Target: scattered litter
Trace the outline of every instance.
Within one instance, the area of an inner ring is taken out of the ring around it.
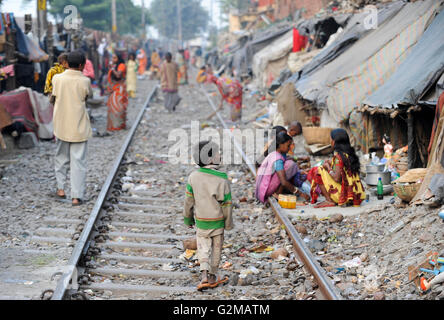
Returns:
[[[122,186],[122,191],[125,192],[129,190],[134,188],[135,185],[131,183],[124,183]]]
[[[347,268],[352,268],[360,266],[362,263],[361,259],[358,257],[356,257],[351,260],[344,262],[345,263],[341,264]]]
[[[135,191],[147,191],[149,189],[148,185],[144,184],[140,185],[139,185],[133,188],[131,188]]]
[[[227,261],[228,262],[226,262],[222,265],[222,269],[226,270],[230,268],[233,264],[232,263]]]
[[[196,250],[192,250],[188,249],[178,257],[180,258],[178,259],[185,260],[189,260],[193,257],[196,252]]]
[[[165,271],[173,271],[174,269],[173,265],[172,267],[171,264],[163,264],[162,266],[162,270]]]

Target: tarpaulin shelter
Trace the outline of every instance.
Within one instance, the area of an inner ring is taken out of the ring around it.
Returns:
[[[374,93],[363,100],[363,104],[373,108],[397,109],[399,105],[416,105],[421,97],[429,88],[435,84],[444,72],[444,10],[433,20],[432,23],[412,49],[404,61],[399,66],[389,79]]]
[[[407,112],[407,107],[419,105],[420,99],[430,90],[436,92],[435,85],[444,72],[444,10],[437,17],[432,16],[433,21],[414,46],[409,49],[409,53],[387,81],[372,94],[363,99],[361,111],[385,114],[392,114],[393,119],[401,112]],[[427,124],[432,114],[426,109],[420,113],[410,114],[414,109],[409,109],[408,118],[409,125],[416,128],[392,133],[393,136],[402,136],[404,141],[408,131],[410,136],[408,140],[409,146],[410,166],[414,167],[419,164],[414,155],[418,147],[422,163],[425,163],[427,152],[425,145],[428,139],[421,139],[421,143],[416,143],[412,133],[416,136],[424,131],[424,136],[429,136],[431,126]],[[374,124],[380,128],[373,131],[368,127],[361,125],[365,118],[370,118],[354,111],[350,117],[350,126],[355,137],[365,150],[376,147],[382,138],[383,132],[381,126]],[[431,99],[435,94],[429,94],[425,99]],[[421,119],[414,119],[420,115]],[[436,100],[432,103],[436,105]],[[389,132],[394,130],[386,130]]]
[[[232,67],[237,71],[238,75],[246,75],[252,67],[253,59],[254,55],[266,47],[275,40],[285,34],[292,29],[292,25],[286,23],[284,24],[274,25],[268,29],[258,32],[254,33],[246,42],[244,37],[240,39],[241,42],[238,48],[232,51],[234,56],[233,55],[233,60]]]
[[[411,3],[404,3],[399,11],[389,19],[379,24],[378,28],[366,34],[341,54],[308,77],[302,79],[296,83],[296,88],[303,98],[322,108],[328,108],[329,113],[337,123],[347,120],[352,110],[361,104],[362,100],[380,87],[393,73],[406,57],[413,46],[418,40],[428,25],[430,18],[436,14],[441,1],[428,0]]]
[[[296,83],[295,82],[302,78],[306,78],[340,55],[352,45],[366,34],[373,30],[366,29],[363,23],[367,14],[364,12],[354,14],[350,17],[344,30],[331,45],[322,49],[320,53],[298,73],[293,76],[289,81]],[[378,22],[383,23],[394,15],[403,7],[404,3],[401,1],[397,1],[392,3],[387,4],[382,7],[378,8]],[[313,100],[307,95],[305,85],[307,85],[307,81],[301,81],[297,83],[296,87],[301,94],[308,100]]]
[[[354,108],[361,105],[364,98],[372,94],[386,82],[408,56],[412,48],[422,35],[429,24],[439,10],[442,1],[428,0],[406,4],[394,17],[360,40],[356,44],[335,60],[333,68],[326,66],[324,71],[329,74],[326,83],[329,89],[322,91],[318,98],[318,103],[327,106],[330,114],[336,121],[341,122],[347,119]]]

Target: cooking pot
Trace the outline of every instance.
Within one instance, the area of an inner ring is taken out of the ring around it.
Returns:
[[[391,182],[391,173],[389,172],[377,172],[375,173],[367,173],[366,179],[366,183],[369,185],[373,185],[374,186],[378,184],[379,178],[381,178],[383,185],[389,185]]]
[[[366,165],[366,172],[367,174],[372,173],[376,173],[383,172],[385,168],[385,164],[375,165],[371,164],[373,165]]]

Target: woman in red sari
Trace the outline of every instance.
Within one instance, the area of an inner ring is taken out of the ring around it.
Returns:
[[[122,57],[118,54],[114,54],[112,60],[113,64],[108,74],[108,81],[109,85],[108,90],[111,94],[108,100],[107,107],[108,105],[108,114],[107,131],[118,131],[126,128],[126,116],[128,104],[128,95],[125,84],[126,72],[126,67]]]
[[[210,81],[216,85],[222,97],[222,99],[218,110],[221,110],[223,106],[223,102],[225,101],[229,103],[231,110],[231,121],[235,122],[241,119],[242,111],[243,88],[239,81],[224,77],[217,78],[216,76],[210,76]]]

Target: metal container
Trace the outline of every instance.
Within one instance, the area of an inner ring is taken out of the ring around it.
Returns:
[[[374,186],[378,184],[379,178],[383,179],[382,180],[383,185],[389,185],[391,182],[391,173],[389,172],[378,172],[376,173],[367,173],[366,182],[368,185],[372,185]]]
[[[385,168],[385,164],[381,164],[379,165],[366,165],[366,172],[367,174],[374,173],[378,173],[383,172]]]

